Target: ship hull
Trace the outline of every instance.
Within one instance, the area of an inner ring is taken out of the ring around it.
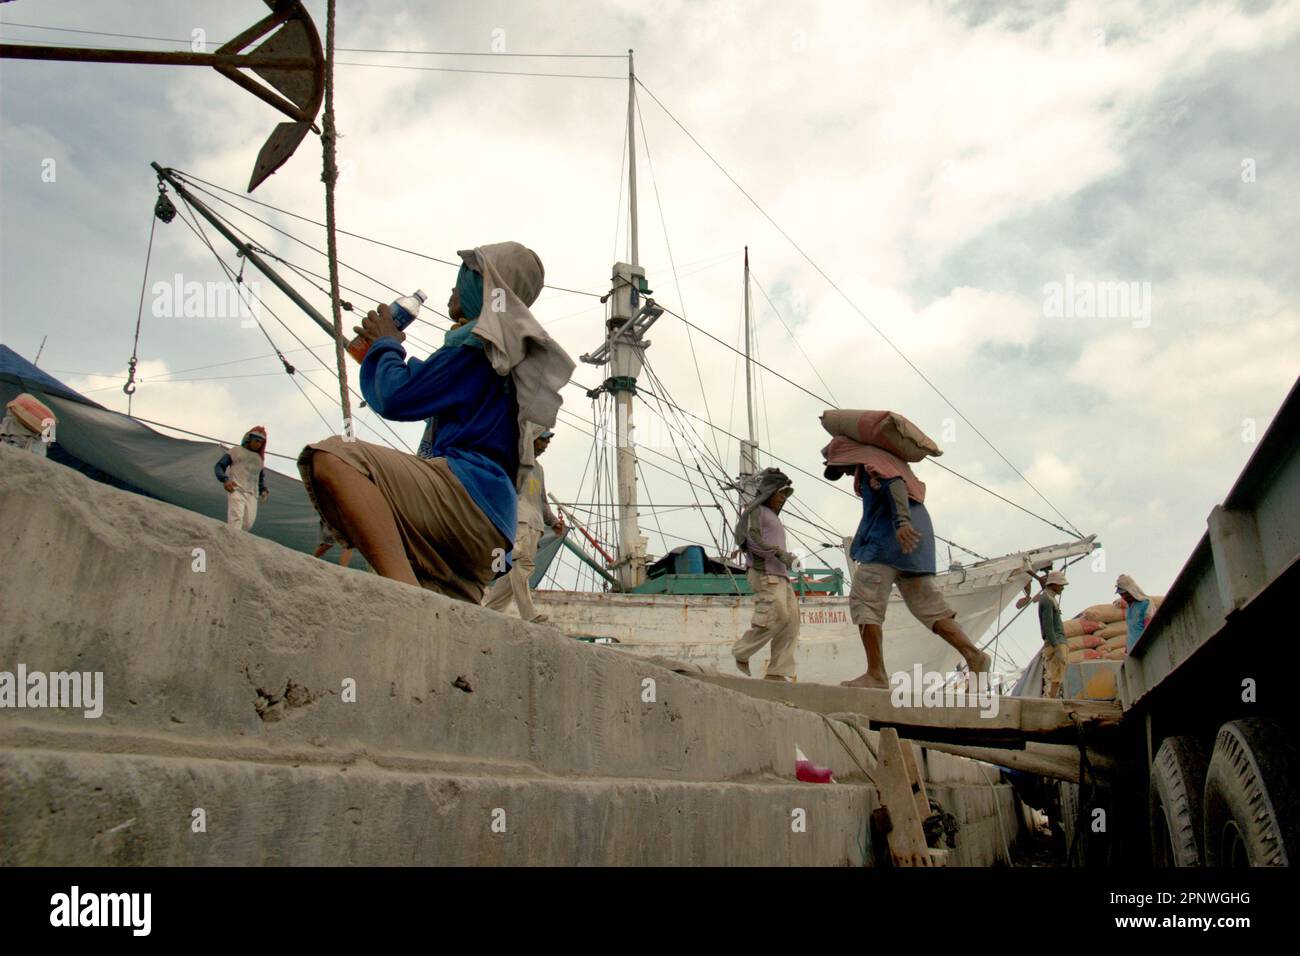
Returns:
[[[533,598],[539,612],[547,615],[549,623],[576,638],[610,641],[623,652],[648,657],[666,657],[726,673],[737,673],[730,647],[749,626],[754,606],[753,596],[605,593],[538,590]],[[1026,568],[1040,569],[1056,561],[1091,550],[1092,539],[1010,555],[935,575],[935,581],[965,632],[977,642],[995,625],[1006,620],[1003,609],[1020,594],[1028,578]],[[795,654],[799,681],[831,684],[858,676],[866,670],[865,653],[856,627],[851,622],[847,596],[804,596],[800,601],[800,632]],[[956,651],[912,617],[895,587],[887,607],[884,644],[887,671],[911,671],[918,663],[924,671],[947,673],[962,662]],[[761,651],[751,665],[752,675],[761,677],[768,651]]]

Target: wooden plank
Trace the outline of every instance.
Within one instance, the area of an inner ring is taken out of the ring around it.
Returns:
[[[909,783],[913,790],[919,816],[923,823],[931,814],[929,800],[924,779],[919,772],[915,755],[915,747],[910,740],[903,742],[901,748],[903,759],[908,775]]]
[[[931,742],[924,744],[928,749],[976,760],[999,766],[1075,783],[1079,782],[1079,755],[1077,746],[1030,741],[1021,749],[992,748],[939,742]],[[1115,779],[1116,761],[1109,755],[1088,747],[1089,761],[1099,783],[1107,783]],[[990,778],[996,776],[990,771]]]
[[[1119,726],[1124,713],[1117,702],[996,697],[996,711],[986,700],[983,706],[894,706],[891,691],[812,684],[791,684],[711,674],[689,673],[697,679],[760,699],[782,702],[823,715],[849,714],[867,718],[872,728],[895,727],[902,736],[921,741],[1020,749],[1028,740],[1073,744],[1077,739],[1075,716],[1088,728],[1090,740]]]
[[[879,733],[878,760],[875,774],[882,805],[888,810],[891,826],[888,837],[891,859],[896,866],[925,867],[933,864],[925,838],[903,751],[897,731],[887,727]]]

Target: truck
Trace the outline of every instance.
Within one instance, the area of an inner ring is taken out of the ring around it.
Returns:
[[[1105,783],[1093,786],[1085,768],[1079,784],[1060,784],[1062,825],[1069,844],[1079,846],[1076,862],[1129,866],[1282,866],[1300,863],[1300,750],[1296,707],[1287,687],[1297,669],[1289,650],[1299,631],[1294,605],[1300,590],[1300,384],[1297,380],[1226,497],[1208,515],[1207,528],[1117,674],[1117,692],[1123,712],[1119,732],[1109,743],[1116,771]]]

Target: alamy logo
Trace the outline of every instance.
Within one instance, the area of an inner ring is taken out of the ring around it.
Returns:
[[[26,664],[19,663],[16,672],[0,671],[0,708],[66,708],[83,709],[85,718],[92,719],[100,717],[103,711],[103,672],[28,672]]]
[[[152,315],[157,318],[240,319],[242,328],[255,328],[260,318],[260,284],[255,280],[232,282],[213,282],[184,281],[182,274],[177,273],[171,282],[160,280],[152,285]]]
[[[135,936],[148,936],[151,930],[151,893],[81,893],[78,886],[73,885],[69,893],[56,893],[51,898],[50,925],[57,927],[131,927]]]
[[[895,707],[932,708],[945,707],[966,707],[979,708],[984,719],[996,717],[999,707],[998,681],[985,672],[973,675],[967,678],[974,681],[973,689],[959,686],[940,672],[925,672],[918,662],[911,673],[904,671],[895,672],[890,678],[891,704]]]
[[[1064,283],[1054,281],[1044,284],[1043,314],[1046,318],[1131,319],[1133,328],[1146,328],[1152,323],[1151,282],[1105,281],[1078,280],[1073,274],[1066,274]]]

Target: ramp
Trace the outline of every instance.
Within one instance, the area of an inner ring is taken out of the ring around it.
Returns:
[[[103,675],[102,715],[89,718],[73,707],[3,707],[0,723],[0,865],[433,864],[859,865],[869,854],[867,820],[877,798],[823,716],[695,680],[642,660],[368,574],[347,571],[187,511],[103,485],[50,461],[0,446],[0,520],[8,545],[0,588],[0,671]],[[1009,787],[982,784],[952,756],[936,788],[972,834],[952,862],[991,863],[1006,857],[992,829],[994,813],[1013,820]],[[796,743],[816,762],[835,768],[837,785],[807,785],[792,780]]]

